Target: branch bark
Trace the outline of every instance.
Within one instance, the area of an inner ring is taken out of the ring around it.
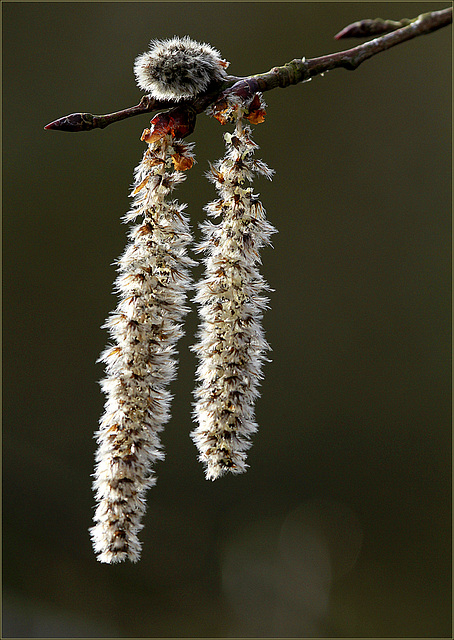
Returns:
[[[228,76],[227,80],[205,94],[198,96],[193,100],[178,103],[178,107],[187,107],[197,114],[203,112],[206,108],[231,91],[265,92],[278,87],[283,88],[309,80],[314,77],[336,68],[355,70],[361,63],[375,55],[397,45],[419,36],[431,33],[452,23],[452,7],[443,10],[425,13],[411,20],[404,19],[399,22],[385,21],[380,19],[360,21],[347,26],[334,37],[338,39],[352,37],[362,37],[379,33],[388,32],[379,37],[348,50],[311,59],[295,59],[285,65],[273,68],[268,72],[243,78]],[[44,129],[73,132],[86,131],[105,127],[112,123],[126,118],[175,106],[175,102],[157,100],[145,95],[138,105],[105,115],[94,115],[90,113],[75,113],[58,119],[46,125]]]

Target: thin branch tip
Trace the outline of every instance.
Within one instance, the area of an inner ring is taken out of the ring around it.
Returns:
[[[404,18],[399,21],[391,20],[385,20],[381,18],[369,19],[360,20],[350,24],[345,27],[333,37],[337,40],[351,38],[362,38],[387,34],[412,24],[420,22],[424,20],[433,22],[433,29],[428,29],[427,33],[437,29],[436,21],[441,18],[444,22],[445,17],[448,20],[439,26],[444,26],[452,20],[452,8],[448,8],[440,11],[429,12],[421,15],[413,19]]]

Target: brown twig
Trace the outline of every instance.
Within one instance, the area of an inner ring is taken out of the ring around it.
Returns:
[[[452,7],[443,10],[425,13],[412,20],[405,19],[400,22],[377,20],[364,20],[348,26],[337,34],[334,38],[361,37],[378,33],[388,33],[351,49],[312,59],[295,59],[280,67],[274,67],[268,72],[243,78],[231,76],[214,90],[196,98],[192,102],[180,103],[182,107],[186,105],[194,111],[200,113],[230,91],[237,92],[247,88],[248,92],[255,91],[263,92],[279,87],[284,88],[291,85],[307,81],[316,76],[340,67],[353,71],[364,61],[381,52],[418,36],[428,34],[452,23]],[[143,113],[174,107],[175,103],[160,101],[144,96],[138,105],[114,113],[98,116],[88,113],[77,113],[66,116],[52,122],[43,128],[47,129],[75,132],[103,128],[114,122]]]
[[[384,20],[380,18],[374,19],[367,19],[355,22],[347,26],[334,36],[336,40],[355,37],[361,38],[386,34],[402,27],[407,26],[414,21],[406,18],[399,21],[388,20]]]
[[[72,132],[87,131],[99,128],[101,129],[115,122],[140,114],[157,111],[168,108],[175,107],[175,102],[171,101],[160,101],[148,96],[143,96],[139,104],[119,111],[103,115],[94,115],[90,113],[73,113],[58,119],[45,126],[44,129]],[[186,105],[196,111],[196,113],[201,113],[210,103],[214,101],[221,91],[225,88],[231,86],[241,79],[235,76],[228,76],[226,81],[215,90],[198,97],[191,102],[183,101],[178,104],[181,106]]]

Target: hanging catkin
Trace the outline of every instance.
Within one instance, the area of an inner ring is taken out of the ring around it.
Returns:
[[[252,140],[250,127],[242,117],[249,112],[238,96],[234,96],[219,121],[236,121],[234,133],[225,133],[226,156],[212,166],[209,177],[214,183],[220,197],[207,205],[206,210],[211,217],[222,216],[219,225],[208,221],[202,225],[204,239],[197,249],[205,253],[206,274],[203,280],[197,284],[196,302],[200,305],[199,312],[201,323],[198,344],[194,347],[200,361],[197,372],[199,385],[195,392],[196,401],[194,414],[198,425],[191,435],[200,453],[199,457],[206,467],[206,478],[214,480],[226,472],[241,473],[246,470],[246,451],[251,446],[250,437],[257,429],[254,414],[254,403],[259,394],[258,389],[262,365],[268,347],[261,324],[261,318],[268,301],[261,293],[269,288],[257,269],[260,248],[270,243],[270,235],[276,231],[265,217],[265,210],[249,184],[257,172],[271,179],[273,173],[262,161],[253,159],[254,152],[258,147]],[[263,108],[260,97],[256,96],[257,108]]]
[[[192,239],[187,219],[183,213],[186,205],[168,200],[169,194],[186,176],[174,167],[189,168],[193,163],[191,146],[174,140],[168,135],[150,143],[135,174],[134,202],[131,211],[124,217],[127,222],[142,216],[142,221],[131,229],[130,236],[131,242],[118,262],[119,275],[115,283],[120,299],[116,310],[105,323],[114,341],[99,358],[106,364],[106,378],[101,382],[106,398],[105,412],[96,436],[99,444],[94,486],[98,503],[94,519],[96,523],[91,532],[94,548],[101,562],[112,563],[128,559],[135,562],[139,559],[141,545],[136,535],[142,527],[141,520],[146,508],[145,491],[155,483],[152,467],[155,462],[164,458],[159,435],[168,419],[171,397],[168,387],[175,374],[175,344],[183,332],[180,323],[186,311],[186,292],[190,284],[188,267],[194,263],[187,255],[187,246]]]

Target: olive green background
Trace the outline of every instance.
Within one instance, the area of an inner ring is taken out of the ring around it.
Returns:
[[[256,411],[259,427],[249,454],[250,469],[245,475],[206,482],[190,437],[195,358],[190,349],[198,323],[194,309],[186,320],[187,336],[179,342],[180,362],[171,419],[162,436],[167,459],[156,466],[158,485],[149,491],[141,562],[112,566],[96,563],[88,535],[94,504],[91,486],[95,445],[92,435],[104,406],[98,383],[104,371],[96,361],[108,338],[100,326],[116,302],[111,293],[115,272],[112,262],[124,250],[127,228],[119,220],[128,209],[133,170],[144,153],[140,135],[151,119],[146,114],[97,131],[74,134],[42,130],[46,123],[74,111],[104,113],[135,104],[141,99],[132,74],[133,61],[152,39],[186,34],[219,48],[235,76],[261,72],[299,56],[315,57],[353,46],[363,41],[336,42],[332,36],[351,21],[379,16],[397,19],[444,7],[444,3],[56,3],[3,3],[4,435],[3,562],[3,637],[226,637],[353,637],[451,636],[450,549],[450,394],[451,28],[409,41],[366,62],[355,71],[335,70],[308,83],[267,93],[267,121],[255,128],[260,157],[277,171],[272,183],[260,177],[254,185],[278,233],[263,254],[263,272],[274,291],[263,322],[272,349]],[[212,185],[203,177],[209,162],[223,155],[222,126],[201,114],[193,135],[198,161],[175,196],[187,203],[196,238],[204,204],[216,196]]]

